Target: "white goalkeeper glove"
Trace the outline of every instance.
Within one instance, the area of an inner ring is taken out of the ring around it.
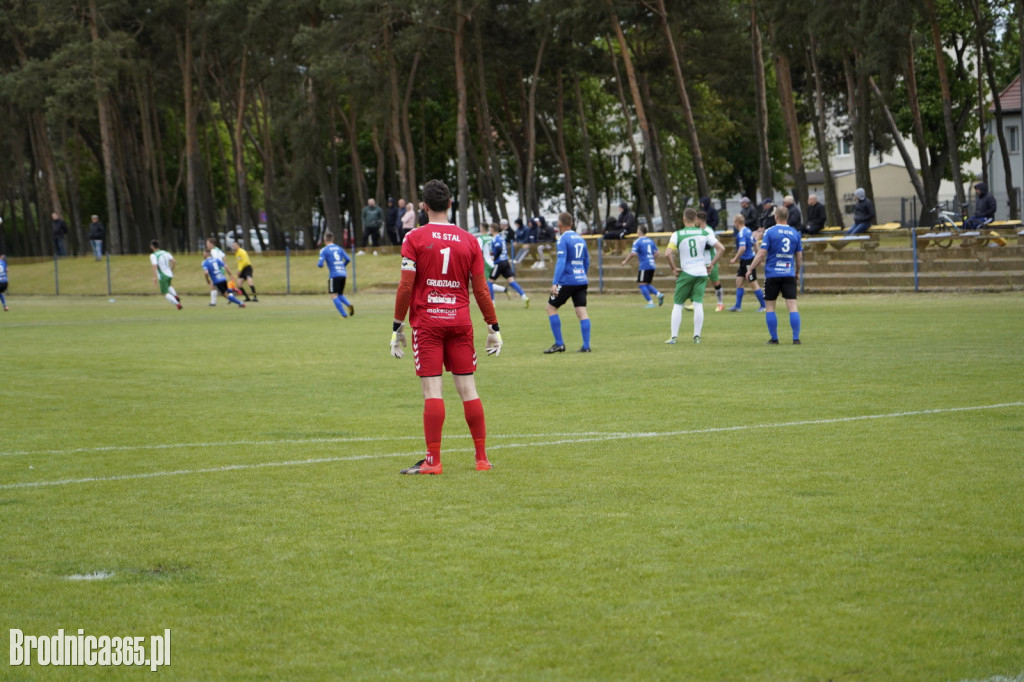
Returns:
[[[503,344],[502,338],[500,333],[498,324],[496,323],[492,325],[488,325],[488,333],[486,343],[486,354],[496,356],[500,354]]]
[[[403,349],[406,345],[406,341],[405,336],[402,330],[404,327],[404,322],[394,322],[390,343],[390,351],[392,356],[399,359],[403,357],[404,353]]]

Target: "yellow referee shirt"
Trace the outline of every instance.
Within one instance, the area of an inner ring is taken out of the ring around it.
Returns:
[[[235,252],[237,267],[237,271],[240,272],[247,266],[251,266],[251,262],[247,251],[243,248],[239,247]]]

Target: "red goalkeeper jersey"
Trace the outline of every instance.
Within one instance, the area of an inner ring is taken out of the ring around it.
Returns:
[[[468,232],[450,224],[429,223],[409,232],[402,245],[402,270],[416,272],[409,317],[411,327],[430,327],[472,325],[469,307],[470,276],[483,279],[484,275],[484,259],[477,239]]]

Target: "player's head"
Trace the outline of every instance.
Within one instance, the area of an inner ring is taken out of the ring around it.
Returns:
[[[150,247],[152,251],[155,251],[159,249],[159,242],[157,239],[153,239],[150,243]]]
[[[745,220],[743,216],[739,214],[736,214],[733,219],[734,226],[738,229],[742,229],[745,225]]]
[[[637,232],[639,236],[644,236],[648,233],[648,229],[646,225],[641,225],[637,228]]]
[[[427,182],[423,188],[422,198],[428,210],[437,213],[446,212],[451,205],[451,192],[449,188],[443,181],[434,179]]]
[[[789,210],[784,206],[779,206],[774,209],[774,216],[777,224],[783,224],[787,223],[789,215]]]
[[[216,246],[216,240],[212,237],[208,237],[205,241],[206,246],[210,249],[211,249]]]
[[[697,218],[697,211],[694,209],[689,207],[684,210],[683,219],[684,217],[684,224],[688,225],[692,225],[696,222]]]
[[[236,251],[243,247],[240,241],[233,241],[231,245],[232,251]]]
[[[707,214],[705,211],[697,211],[695,216],[698,224],[702,225],[706,224]]]
[[[203,254],[207,258],[211,257],[211,249],[208,247],[204,249]]]
[[[334,242],[334,236],[332,232],[331,231],[327,231],[324,235],[324,242],[328,244],[333,244]]]
[[[489,223],[488,230],[490,234],[495,235],[501,230],[501,226],[497,223]]]
[[[558,225],[561,232],[572,230],[574,222],[571,214],[567,212],[561,212],[558,217]]]

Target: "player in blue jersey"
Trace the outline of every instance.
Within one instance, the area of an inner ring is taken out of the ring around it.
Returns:
[[[493,224],[490,230],[493,237],[490,245],[493,264],[489,278],[493,282],[500,276],[506,278],[509,286],[520,295],[525,307],[529,308],[529,298],[521,287],[515,280],[515,272],[509,256],[509,251],[507,243],[507,233],[495,230]]]
[[[0,254],[0,303],[6,313],[9,309],[6,303],[5,293],[8,287],[8,272],[6,259],[4,254]]]
[[[347,278],[347,272],[346,267],[352,260],[341,246],[335,244],[333,233],[328,231],[324,236],[325,245],[320,251],[318,263],[318,267],[322,268],[326,262],[329,268],[329,291],[334,305],[343,318],[354,315],[354,307],[344,295],[344,291]]]
[[[737,214],[734,218],[734,239],[736,246],[736,253],[729,263],[734,264],[739,262],[739,267],[736,274],[736,301],[734,306],[729,308],[729,312],[740,312],[744,291],[744,283],[747,279],[748,273],[752,273],[752,280],[755,294],[760,304],[759,312],[766,311],[764,295],[757,279],[756,271],[751,270],[750,266],[757,252],[755,235],[745,224],[745,217]]]
[[[657,297],[657,306],[663,305],[664,299],[664,294],[658,291],[652,284],[656,266],[655,258],[658,252],[658,248],[655,242],[646,236],[648,231],[646,225],[642,225],[637,229],[638,237],[635,241],[630,252],[621,264],[626,265],[635,254],[638,258],[638,274],[637,279],[639,290],[647,302],[646,308],[652,308],[656,305],[651,297]]]
[[[800,345],[801,320],[797,305],[797,276],[802,267],[803,256],[800,232],[787,225],[788,211],[785,207],[776,207],[774,215],[775,225],[766,230],[761,246],[749,268],[748,280],[761,262],[765,263],[765,276],[764,293],[766,301],[766,323],[771,337],[767,344],[778,345],[777,324],[775,306],[778,295],[782,294],[787,306],[794,344]]]
[[[236,304],[241,308],[245,308],[244,303],[233,295],[228,288],[228,281],[225,272],[226,268],[222,262],[217,260],[212,254],[211,249],[207,248],[203,251],[204,258],[202,265],[205,279],[219,294],[223,294],[230,302]],[[209,305],[214,306],[215,302]]]
[[[585,241],[573,229],[573,219],[570,213],[564,212],[559,215],[558,222],[559,236],[557,244],[557,260],[554,271],[553,282],[546,308],[555,343],[543,353],[550,354],[565,351],[558,308],[571,298],[581,327],[582,345],[578,352],[585,353],[591,352],[590,343],[591,324],[586,306],[589,262],[589,253]]]

